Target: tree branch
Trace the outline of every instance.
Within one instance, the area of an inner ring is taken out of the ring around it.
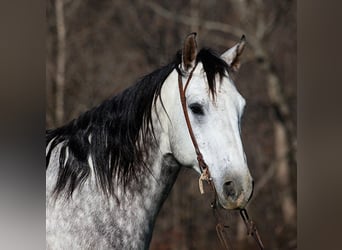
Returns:
[[[146,2],[145,4],[152,10],[157,14],[167,19],[172,20],[176,22],[191,26],[192,27],[196,26],[196,25],[198,21],[196,17],[190,17],[182,15],[179,15],[170,11],[163,7],[153,2]],[[226,32],[224,33],[229,33],[238,38],[240,38],[242,34],[246,33],[245,32],[244,30],[234,27],[228,24],[214,21],[207,21],[199,20],[199,26],[208,30]]]

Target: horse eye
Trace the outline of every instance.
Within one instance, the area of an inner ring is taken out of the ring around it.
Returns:
[[[197,103],[193,103],[195,104],[190,104],[189,107],[191,110],[193,114],[198,115],[204,115],[204,111],[201,105]]]

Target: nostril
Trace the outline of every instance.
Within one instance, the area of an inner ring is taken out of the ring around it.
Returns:
[[[234,198],[236,195],[235,186],[233,182],[231,181],[229,181],[225,183],[223,189],[224,187],[224,192],[227,196],[228,197]]]

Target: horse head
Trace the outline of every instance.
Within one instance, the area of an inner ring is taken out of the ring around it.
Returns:
[[[234,46],[219,56],[215,56],[211,51],[202,50],[198,52],[195,38],[196,34],[192,33],[186,38],[183,46],[181,63],[178,67],[177,73],[171,74],[165,83],[162,95],[173,96],[164,104],[169,117],[168,133],[171,152],[181,165],[191,167],[200,173],[201,171],[198,161],[198,153],[191,138],[187,127],[190,125],[201,155],[208,167],[209,173],[217,193],[218,200],[221,206],[226,209],[237,209],[245,207],[252,195],[253,181],[248,168],[246,157],[241,139],[241,131],[240,122],[246,102],[236,88],[230,74],[239,68],[239,57],[244,49],[245,43],[244,37]],[[184,91],[185,107],[186,111],[182,109],[181,98],[177,86],[177,81],[181,86],[180,92]],[[186,121],[184,112],[188,113],[189,125]]]

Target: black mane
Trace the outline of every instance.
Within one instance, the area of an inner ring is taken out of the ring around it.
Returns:
[[[46,131],[46,146],[50,144],[46,158],[48,167],[52,151],[56,146],[60,145],[59,167],[57,183],[53,192],[57,195],[65,189],[67,196],[71,197],[76,187],[82,185],[90,173],[90,167],[87,158],[91,155],[97,182],[105,194],[113,194],[115,180],[125,187],[129,182],[148,170],[147,163],[149,148],[154,136],[151,116],[152,108],[160,94],[163,83],[171,72],[175,69],[180,73],[178,66],[181,62],[181,53],[178,52],[174,60],[169,64],[145,76],[133,86],[128,88],[120,94],[90,110],[63,126],[55,129]],[[210,91],[215,93],[215,76],[218,73],[222,79],[229,66],[214,52],[209,49],[202,49],[197,56],[197,62],[202,62],[206,73]]]

